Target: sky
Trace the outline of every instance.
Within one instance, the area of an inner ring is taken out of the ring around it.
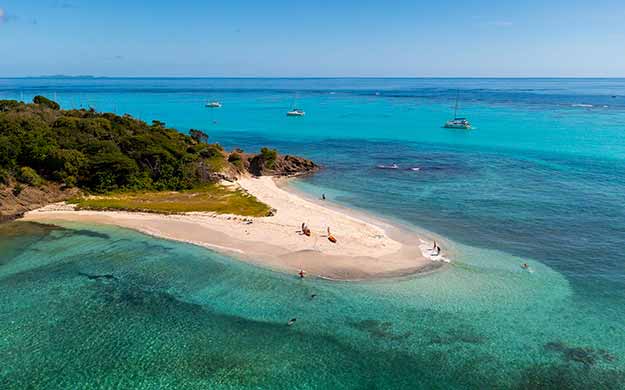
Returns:
[[[221,0],[136,1],[132,0],[0,0],[0,77],[40,76],[56,74],[110,76],[294,77],[625,77],[625,0],[564,1],[556,0],[498,1],[482,0],[470,1],[336,0],[332,1],[268,0],[261,1]]]

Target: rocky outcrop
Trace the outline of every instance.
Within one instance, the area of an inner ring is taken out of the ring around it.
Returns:
[[[6,186],[0,186],[0,222],[10,221],[20,217],[27,211],[33,210],[44,206],[48,204],[66,200],[78,194],[79,190],[75,188],[65,188],[57,183],[48,183],[38,187],[13,184]]]
[[[297,176],[310,174],[316,172],[320,167],[310,160],[300,157],[288,155],[277,155],[275,159],[268,160],[263,154],[259,154],[252,157],[249,161],[248,171],[255,176],[269,175],[274,176]]]

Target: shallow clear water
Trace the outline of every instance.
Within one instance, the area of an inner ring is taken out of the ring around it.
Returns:
[[[446,270],[427,276],[385,282],[335,283],[295,278],[246,265],[201,248],[151,238],[130,231],[105,227],[69,225],[56,228],[18,222],[0,227],[0,350],[5,357],[0,377],[3,388],[23,388],[26,382],[49,388],[81,387],[87,382],[102,387],[231,387],[286,388],[623,388],[625,384],[625,257],[621,252],[625,235],[625,80],[399,80],[170,80],[22,80],[0,80],[0,99],[55,93],[63,106],[94,105],[97,109],[132,113],[146,120],[161,119],[180,129],[201,128],[227,147],[241,146],[251,150],[266,145],[309,157],[324,165],[324,171],[292,185],[313,195],[324,193],[334,202],[371,211],[442,240],[455,259]],[[461,113],[478,127],[469,133],[441,129],[460,87]],[[308,111],[305,118],[287,118],[283,113],[295,103]],[[420,167],[420,171],[375,169],[376,165],[394,162],[403,168]],[[202,103],[215,98],[225,103],[221,110],[207,110]],[[534,272],[521,271],[519,263],[528,262]],[[112,278],[88,279],[95,274],[112,274]],[[284,325],[292,317],[299,318],[293,327]]]

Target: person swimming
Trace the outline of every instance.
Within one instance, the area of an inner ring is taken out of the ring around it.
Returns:
[[[305,272],[304,270],[300,270],[298,273],[298,274],[301,280],[302,279],[305,277]]]
[[[522,269],[529,269],[529,265],[527,263],[523,263],[521,266]]]

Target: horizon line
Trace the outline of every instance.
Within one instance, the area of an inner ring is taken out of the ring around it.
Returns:
[[[625,79],[625,76],[106,76],[84,75],[60,75],[16,76],[0,76],[0,79],[301,79],[384,79]]]

